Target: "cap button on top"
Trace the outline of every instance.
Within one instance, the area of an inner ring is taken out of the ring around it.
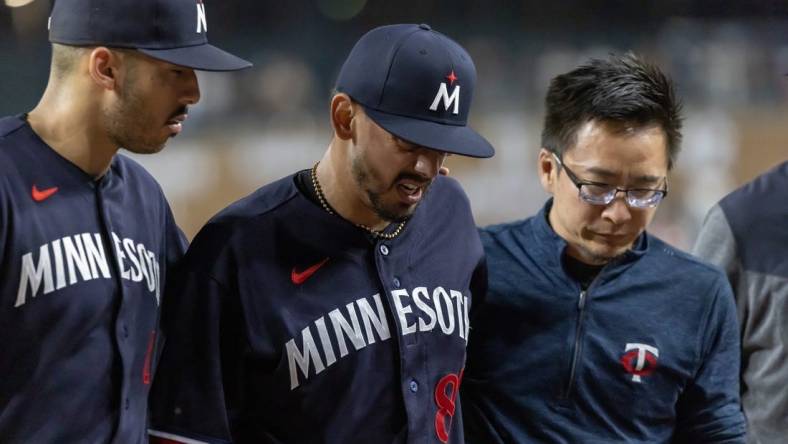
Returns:
[[[420,29],[427,30],[431,30],[431,27],[429,25],[425,24],[420,24],[419,27]]]

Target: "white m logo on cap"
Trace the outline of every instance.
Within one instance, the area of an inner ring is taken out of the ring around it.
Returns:
[[[443,101],[444,109],[447,110],[454,104],[452,114],[459,114],[459,109],[460,85],[456,85],[451,95],[449,95],[446,83],[442,82],[431,106],[430,105],[430,110],[437,111],[439,102]]]
[[[197,26],[196,33],[207,32],[207,18],[205,10],[205,6],[201,0],[198,0],[197,5]]]

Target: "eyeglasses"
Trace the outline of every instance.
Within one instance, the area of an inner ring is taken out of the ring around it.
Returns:
[[[619,192],[624,192],[626,197],[626,201],[629,206],[635,208],[649,208],[656,207],[667,194],[668,190],[667,176],[665,179],[665,189],[652,189],[642,188],[626,189],[618,188],[612,185],[601,183],[581,180],[567,167],[555,153],[552,154],[559,166],[565,170],[569,178],[578,189],[580,198],[587,203],[594,205],[609,205],[615,198]]]

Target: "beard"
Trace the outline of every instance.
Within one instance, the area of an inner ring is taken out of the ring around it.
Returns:
[[[593,249],[581,244],[576,246],[586,260],[592,264],[601,265],[614,261],[623,256],[630,248],[623,249],[623,251],[618,251],[607,253],[602,253],[598,252]]]
[[[408,173],[400,173],[388,187],[382,191],[376,191],[372,186],[375,181],[376,176],[370,169],[361,156],[357,156],[352,160],[351,167],[351,172],[358,188],[365,193],[370,203],[375,214],[382,220],[392,223],[400,223],[409,219],[415,211],[419,204],[426,198],[431,182],[416,174]],[[422,198],[415,204],[409,206],[397,201],[393,202],[386,202],[384,195],[387,191],[393,190],[397,183],[404,179],[409,179],[423,183]]]
[[[153,154],[161,151],[170,137],[162,137],[164,122],[158,122],[151,112],[151,108],[143,98],[135,84],[134,80],[131,76],[120,94],[120,99],[103,110],[105,130],[112,142],[117,146],[136,154]],[[187,113],[187,106],[182,106],[172,114],[172,117]]]

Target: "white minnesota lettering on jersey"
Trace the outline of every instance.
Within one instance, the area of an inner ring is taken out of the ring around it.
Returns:
[[[386,310],[379,293],[368,298],[361,298],[346,305],[343,309],[337,308],[327,313],[328,322],[325,315],[318,318],[301,330],[300,347],[296,344],[296,337],[286,341],[285,348],[288,360],[291,391],[302,385],[302,381],[318,375],[335,363],[349,354],[348,341],[357,352],[379,340],[383,342],[391,338]],[[431,294],[427,287],[415,287],[410,295],[406,289],[393,290],[391,294],[403,336],[417,332],[430,332],[438,325],[442,333],[448,335],[456,334],[467,342],[469,327],[468,297],[456,290],[446,290],[442,287],[436,287]],[[411,297],[420,314],[414,313],[413,307],[405,300]],[[338,349],[338,358],[332,342],[332,335]],[[370,302],[370,298],[375,305],[374,310]],[[329,330],[327,322],[332,326]]]
[[[99,233],[83,233],[64,237],[42,245],[38,248],[38,260],[34,261],[34,251],[22,255],[19,285],[14,307],[20,307],[39,294],[47,294],[75,284],[101,278],[110,279],[111,275],[109,263],[104,248],[104,243]],[[154,253],[147,250],[144,245],[127,238],[122,240],[113,232],[112,236],[121,277],[134,282],[145,282],[148,291],[154,293],[158,305],[160,298],[160,275],[159,263]],[[131,266],[127,268],[126,263],[127,258]]]

